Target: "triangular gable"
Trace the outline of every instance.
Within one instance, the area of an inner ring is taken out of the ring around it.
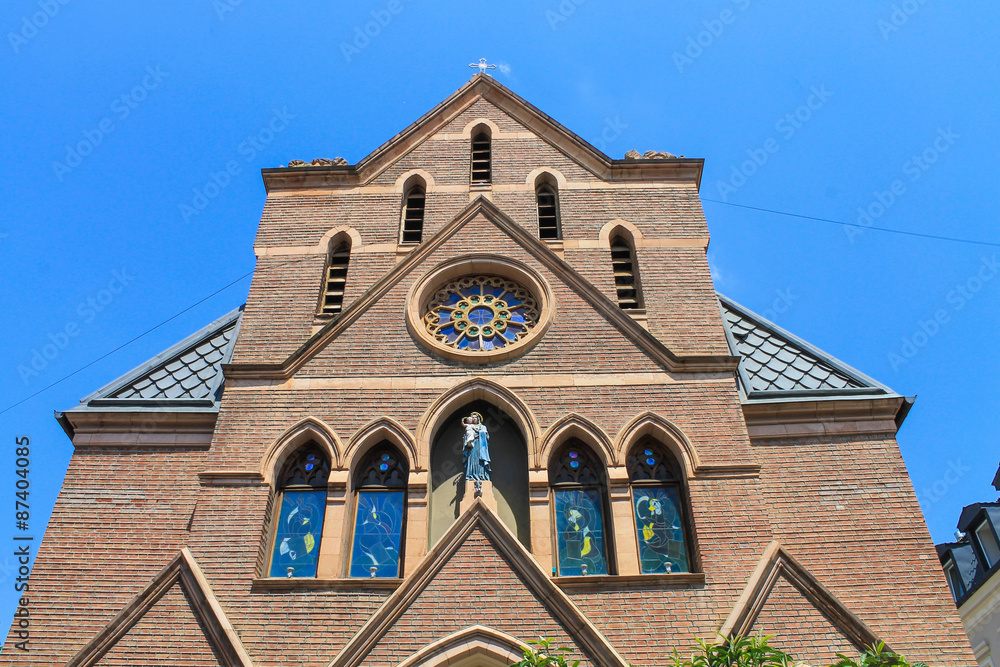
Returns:
[[[222,365],[230,360],[242,312],[242,307],[221,317],[83,399],[80,405],[66,412],[74,412],[124,408],[132,409],[165,407],[171,409],[186,408],[217,408],[218,393],[223,381]]]
[[[862,648],[878,643],[881,638],[854,614],[830,591],[817,581],[801,564],[785,551],[777,540],[769,545],[751,576],[743,592],[719,632],[724,637],[745,636],[750,634],[776,589],[789,583],[817,610],[855,647]]]
[[[101,664],[102,658],[115,648],[117,643],[139,624],[145,615],[179,585],[185,594],[209,644],[222,663],[228,667],[253,667],[253,663],[190,551],[185,547],[151,581],[106,627],[67,663],[67,667],[87,667]],[[185,647],[178,644],[178,653]],[[155,647],[149,647],[150,652],[155,651]]]
[[[739,371],[741,388],[749,399],[816,397],[822,396],[841,397],[879,395],[891,395],[895,393],[885,386],[719,293],[720,306],[731,351],[742,358]]]
[[[274,188],[310,186],[317,183],[329,185],[334,183],[355,184],[368,182],[445,126],[479,99],[487,100],[557,150],[566,155],[599,178],[606,180],[651,180],[685,182],[700,185],[704,160],[680,158],[636,159],[613,160],[591,144],[569,130],[488,75],[476,73],[470,81],[398,134],[354,165],[313,166],[261,170],[269,193]]]
[[[280,364],[228,364],[223,366],[227,377],[287,379],[331,341],[355,322],[367,310],[468,223],[480,216],[491,222],[500,230],[509,236],[594,308],[617,329],[668,371],[687,372],[728,372],[736,369],[738,358],[729,356],[695,355],[680,357],[669,350],[656,338],[624,312],[596,287],[540,241],[529,233],[487,199],[479,196],[429,239],[421,244],[335,318],[324,326]]]
[[[411,609],[423,603],[421,598],[426,595],[433,609],[442,610],[438,589],[445,589],[456,580],[448,576],[448,567],[456,567],[465,546],[468,550],[467,557],[481,563],[492,555],[508,564],[512,574],[504,590],[490,591],[485,587],[478,587],[474,579],[464,578],[465,585],[473,588],[466,599],[459,599],[456,603],[466,609],[482,601],[486,612],[496,615],[498,608],[514,613],[514,618],[521,619],[529,604],[544,608],[552,621],[557,622],[580,651],[602,667],[627,667],[625,660],[559,587],[555,585],[533,557],[495,514],[479,498],[473,503],[423,559],[400,587],[392,594],[330,663],[328,667],[355,667],[362,664],[370,653],[379,649],[381,640],[389,634]],[[459,594],[447,589],[453,607]],[[496,598],[496,607],[490,607],[491,596]],[[392,650],[397,653],[401,648],[394,643]],[[515,601],[521,596],[521,606]]]

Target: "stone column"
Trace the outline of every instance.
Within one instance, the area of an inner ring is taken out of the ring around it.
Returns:
[[[429,517],[428,513],[429,489],[428,485],[429,475],[428,471],[410,472],[408,482],[404,553],[404,559],[402,577],[412,572],[426,554],[429,548],[428,542],[429,532]]]
[[[612,543],[615,549],[618,574],[624,575],[639,574],[640,570],[629,478],[627,469],[623,466],[608,468],[609,484],[609,496],[611,516],[607,518],[612,525],[607,527],[607,533],[613,537]]]
[[[348,471],[331,471],[328,483],[326,508],[317,569],[317,578],[324,579],[346,576],[344,564],[348,555],[351,530],[348,508]]]
[[[555,565],[555,561],[552,540],[552,531],[548,472],[544,470],[529,471],[529,506],[531,541],[531,551],[535,558],[547,573],[551,573]]]

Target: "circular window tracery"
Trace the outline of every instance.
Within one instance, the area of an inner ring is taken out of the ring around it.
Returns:
[[[530,292],[514,281],[496,276],[481,275],[456,279],[437,290],[424,310],[423,323],[426,330],[435,340],[449,347],[462,351],[485,352],[506,348],[527,336],[539,321],[538,304]]]

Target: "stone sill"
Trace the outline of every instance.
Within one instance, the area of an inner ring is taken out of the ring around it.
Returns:
[[[274,591],[312,591],[335,590],[353,590],[357,591],[372,590],[380,590],[393,591],[404,581],[399,578],[350,578],[320,579],[303,577],[283,578],[270,578],[255,578],[252,582],[251,592]]]
[[[704,587],[706,579],[704,573],[678,573],[674,574],[605,575],[571,576],[552,577],[552,581],[564,590],[581,590],[595,588],[631,588],[656,587],[673,588]]]

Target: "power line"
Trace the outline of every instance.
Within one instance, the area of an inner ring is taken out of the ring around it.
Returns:
[[[1000,242],[981,241],[954,237],[936,235],[872,226],[792,213],[716,200],[703,198],[703,201],[786,216],[870,230],[922,238],[974,245],[994,247],[1000,247]]]
[[[147,335],[194,308],[252,275],[255,271],[251,271],[234,280],[168,318],[101,356],[30,395],[0,411],[1,415],[61,383]],[[281,267],[307,258],[300,258],[277,265]]]

